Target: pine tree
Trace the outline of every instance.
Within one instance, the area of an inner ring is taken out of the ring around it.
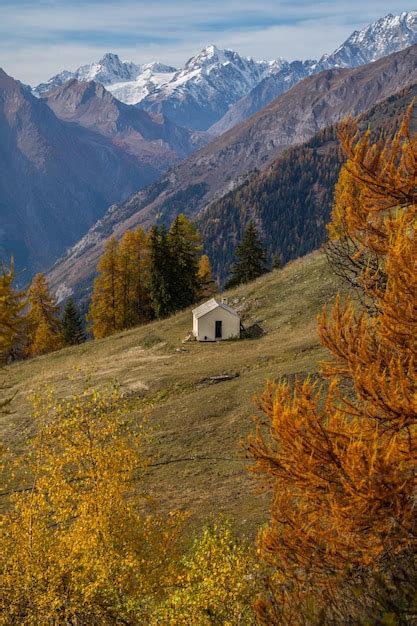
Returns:
[[[171,291],[175,310],[179,310],[195,303],[198,298],[200,286],[198,276],[198,255],[201,249],[201,240],[196,228],[183,214],[179,214],[172,224],[168,236],[168,244],[173,265],[171,275]]]
[[[76,306],[72,298],[69,298],[65,306],[62,317],[61,322],[63,338],[66,345],[75,345],[83,343],[86,339],[83,322]]]
[[[254,280],[266,272],[266,255],[263,247],[260,241],[257,229],[253,221],[250,221],[246,229],[242,240],[237,247],[235,251],[235,256],[237,260],[233,266],[231,272],[231,276],[225,287],[228,288]]]
[[[363,604],[365,615],[349,614],[348,623],[364,623],[376,601],[376,581],[383,580],[388,588],[395,583],[392,575],[401,560],[416,554],[415,470],[417,463],[416,357],[417,353],[417,212],[414,195],[417,184],[417,139],[409,137],[408,128],[384,145],[370,143],[369,134],[358,140],[358,130],[351,121],[344,129],[343,144],[349,158],[342,175],[354,194],[350,200],[343,194],[344,219],[349,235],[358,238],[364,254],[377,253],[386,280],[381,284],[373,266],[363,267],[360,274],[363,288],[376,305],[371,313],[365,306],[360,310],[349,300],[343,304],[338,297],[329,317],[325,310],[318,322],[321,341],[333,358],[321,368],[328,385],[320,386],[309,379],[297,382],[294,391],[286,382],[268,384],[260,402],[262,413],[257,434],[250,443],[250,450],[256,462],[255,470],[267,479],[273,490],[271,524],[259,534],[259,549],[274,571],[267,597],[259,600],[258,611],[261,622],[269,624],[298,624],[313,606],[322,623],[345,623],[338,591],[344,591],[343,606],[351,611]],[[416,594],[397,607],[392,606],[390,623],[407,623]]]
[[[217,286],[215,281],[212,276],[212,269],[210,261],[208,255],[202,255],[199,260],[198,271],[198,278],[200,285],[200,297],[204,299],[212,297],[217,291]]]
[[[281,269],[282,267],[282,258],[280,254],[276,254],[273,256],[272,265],[273,269]]]
[[[49,292],[46,280],[44,275],[39,272],[34,278],[28,291],[28,300],[29,310],[27,314],[29,342],[28,351],[29,355],[34,356],[43,354],[60,349],[63,345],[63,339],[59,316],[59,309],[53,297]]]
[[[119,248],[119,266],[121,286],[121,290],[122,324],[123,328],[128,328],[149,320],[152,316],[152,309],[150,301],[149,288],[149,250],[148,239],[143,229],[139,228],[135,231],[127,231],[121,240]]]
[[[107,243],[103,254],[97,266],[98,275],[95,279],[93,293],[88,318],[91,323],[93,335],[97,339],[102,338],[122,330],[123,326],[121,299],[121,281],[119,259],[119,244],[113,236]]]
[[[176,308],[176,299],[174,295],[175,287],[174,260],[171,255],[171,250],[168,241],[168,236],[165,226],[159,228],[155,226],[150,230],[149,241],[150,267],[149,286],[150,296],[154,312],[157,318],[163,318],[175,312]]]

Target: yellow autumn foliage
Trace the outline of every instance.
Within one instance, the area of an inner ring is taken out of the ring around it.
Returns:
[[[258,584],[257,577],[259,572],[253,548],[243,540],[238,540],[234,535],[228,523],[218,523],[211,526],[206,526],[197,537],[191,550],[181,561],[179,574],[172,592],[155,613],[151,622],[152,626],[163,624],[167,626],[187,626],[191,625],[208,626],[215,624],[226,626],[248,626],[256,623],[253,605]]]
[[[2,624],[129,624],[148,623],[154,604],[176,577],[177,539],[183,519],[175,514],[165,517],[156,514],[147,498],[133,489],[132,476],[139,477],[146,464],[141,449],[143,434],[141,429],[133,428],[118,391],[114,389],[106,394],[88,390],[80,396],[59,402],[52,394],[46,399],[36,398],[34,417],[37,431],[30,447],[19,461],[18,474],[28,487],[11,495],[9,511],[2,515],[0,564],[1,578],[0,620]]]
[[[44,274],[38,273],[33,279],[28,291],[27,298],[29,308],[27,316],[29,345],[28,346],[28,355],[33,356],[45,354],[62,348],[64,344],[59,317],[59,309],[54,298],[50,293]]]
[[[212,297],[216,292],[218,288],[216,283],[212,275],[212,267],[208,255],[202,255],[199,260],[198,271],[198,278],[200,285],[200,297],[203,299]]]
[[[25,322],[23,312],[25,305],[23,292],[16,291],[14,287],[15,275],[13,260],[9,268],[3,267],[0,268],[0,360],[7,360],[14,348],[17,340],[23,331],[23,326]]]

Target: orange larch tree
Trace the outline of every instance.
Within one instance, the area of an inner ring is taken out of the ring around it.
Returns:
[[[29,343],[28,352],[30,356],[35,356],[45,354],[62,348],[64,344],[59,317],[59,310],[55,298],[51,295],[44,275],[39,272],[33,279],[29,288],[27,297],[29,308],[27,316]]]
[[[107,243],[97,266],[98,275],[94,282],[94,287],[91,302],[87,319],[90,321],[93,334],[95,339],[100,339],[117,332],[123,329],[121,310],[121,285],[120,264],[119,243],[113,236]]]
[[[146,234],[141,227],[133,231],[127,231],[121,239],[119,249],[120,293],[120,303],[123,328],[128,328],[148,321],[152,316],[149,291],[149,273],[150,265],[148,239]]]
[[[359,278],[366,297],[374,302],[372,310],[338,298],[330,313],[324,311],[318,320],[321,343],[331,352],[332,359],[322,365],[323,386],[308,380],[297,382],[294,390],[285,382],[268,384],[259,404],[263,414],[258,420],[257,434],[250,440],[249,449],[256,462],[253,470],[267,480],[273,495],[270,524],[259,533],[258,545],[261,555],[272,568],[268,596],[259,599],[257,606],[259,618],[266,623],[311,623],[311,613],[333,610],[333,619],[343,620],[355,604],[370,602],[370,595],[350,604],[346,599],[357,583],[384,572],[404,554],[415,553],[417,534],[415,507],[417,451],[417,243],[416,205],[417,183],[416,141],[408,132],[409,113],[396,137],[384,145],[371,143],[369,133],[361,138],[352,120],[343,125],[339,137],[348,157],[340,178],[333,217],[334,237],[342,220],[349,236],[357,242],[356,259],[364,260]],[[338,592],[343,586],[345,590],[345,605]],[[367,254],[378,263],[366,262]]]

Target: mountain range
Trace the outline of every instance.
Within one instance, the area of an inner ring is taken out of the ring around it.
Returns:
[[[210,234],[216,232],[225,249],[228,244],[221,223],[228,223],[221,200],[247,184],[258,171],[265,172],[289,147],[310,141],[313,136],[348,115],[359,115],[416,81],[416,46],[407,47],[417,41],[417,12],[388,15],[360,31],[354,32],[338,49],[316,61],[257,61],[210,45],[179,69],[158,63],[142,65],[121,61],[117,55],[107,53],[99,62],[86,65],[73,72],[65,71],[33,89],[0,72],[0,255],[7,259],[14,255],[19,272],[26,269],[22,282],[63,255],[48,277],[61,297],[89,287],[96,263],[107,237],[138,225],[147,227],[156,222],[168,222],[181,210],[195,219],[210,241],[216,241]],[[230,249],[219,255],[210,249],[219,275],[223,279],[230,259]],[[284,259],[305,248],[289,241]],[[240,226],[245,223],[229,208]],[[236,226],[234,238],[241,232]]]
[[[276,97],[293,87],[299,81],[315,73],[334,68],[353,68],[373,61],[417,43],[417,12],[404,12],[398,16],[390,14],[359,31],[355,31],[338,49],[318,60],[296,61],[290,62],[282,58],[271,61],[256,61],[249,57],[243,57],[233,50],[222,50],[211,44],[186,62],[183,68],[178,69],[159,63],[139,65],[129,62],[122,62],[117,55],[108,53],[99,61],[83,66],[72,72],[66,70],[34,88],[36,96],[46,92],[74,78],[82,82],[92,80],[102,83],[115,97],[128,104],[135,104],[145,110],[164,114],[178,125],[197,130],[209,130],[213,134],[221,134],[265,106]]]
[[[105,241],[112,234],[119,238],[126,230],[140,225],[146,228],[156,222],[170,222],[177,212],[183,212],[198,221],[211,204],[240,186],[258,170],[265,170],[290,146],[308,141],[318,132],[349,115],[357,116],[400,91],[407,85],[417,82],[417,45],[366,65],[353,69],[333,69],[308,77],[249,119],[230,130],[171,170],[154,184],[136,193],[124,203],[112,206],[105,215],[67,255],[56,264],[49,276],[52,285],[61,296],[81,289],[90,283]],[[224,240],[222,245],[233,248],[233,242]],[[297,246],[293,246],[293,253],[297,253]]]
[[[13,255],[19,272],[26,270],[27,279],[37,270],[44,269],[73,244],[100,218],[111,203],[123,200],[139,189],[153,182],[171,166],[187,156],[205,141],[203,137],[189,130],[180,128],[162,116],[154,115],[117,101],[102,85],[94,82],[82,83],[72,80],[51,92],[44,98],[35,98],[27,88],[0,69],[0,254],[7,259]]]

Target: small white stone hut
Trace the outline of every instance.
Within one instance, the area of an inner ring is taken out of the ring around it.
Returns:
[[[240,337],[241,321],[237,312],[227,304],[226,298],[220,302],[213,298],[197,307],[193,311],[193,334],[198,341],[217,341]]]

